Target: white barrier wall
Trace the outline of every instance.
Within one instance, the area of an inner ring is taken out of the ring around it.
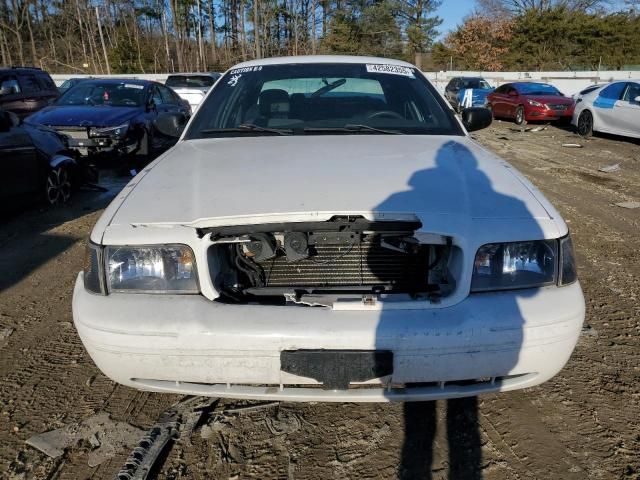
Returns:
[[[566,95],[570,96],[590,85],[600,83],[606,83],[616,80],[640,79],[640,71],[594,71],[572,72],[561,71],[551,72],[488,72],[467,71],[423,72],[442,91],[452,77],[461,76],[480,76],[484,78],[494,87],[510,82],[521,81],[537,81],[552,84]]]
[[[496,87],[505,83],[517,81],[539,81],[552,84],[567,96],[578,92],[589,85],[597,83],[607,83],[615,80],[640,79],[640,71],[602,71],[566,72],[561,71],[553,72],[488,72],[466,71],[444,71],[439,72],[424,72],[426,76],[434,82],[436,86],[442,90],[453,76],[483,76],[492,86]],[[169,73],[161,74],[145,74],[111,75],[110,78],[132,78],[152,80],[164,83]],[[53,79],[58,86],[67,78],[86,77],[88,75],[61,74],[52,74]]]

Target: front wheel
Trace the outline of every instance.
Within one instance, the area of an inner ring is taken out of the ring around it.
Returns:
[[[587,110],[583,110],[580,114],[578,118],[577,126],[577,130],[579,135],[586,138],[591,136],[593,132],[593,118],[591,112]]]
[[[516,110],[515,119],[515,123],[518,125],[523,125],[525,122],[525,115],[523,106],[518,106]]]
[[[71,191],[72,187],[69,169],[64,164],[51,169],[47,175],[46,184],[46,200],[49,205],[55,205],[67,203],[71,195]]]

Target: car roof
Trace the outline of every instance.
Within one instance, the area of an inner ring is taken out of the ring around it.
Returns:
[[[141,79],[116,78],[92,78],[85,81],[95,83],[118,84],[127,83],[129,84],[146,86],[159,83],[154,81]]]
[[[39,73],[48,74],[47,72],[37,67],[7,67],[3,68],[0,68],[0,73],[19,72],[24,71],[22,72]]]
[[[254,66],[293,64],[335,63],[354,64],[363,64],[367,63],[380,64],[387,64],[415,68],[415,66],[407,62],[400,60],[379,57],[361,56],[335,55],[309,55],[307,56],[299,56],[277,57],[247,61],[233,66],[232,69]]]
[[[189,72],[187,73],[172,73],[167,76],[167,78],[177,76],[217,76],[221,75],[220,73],[216,72]]]
[[[552,84],[545,82],[541,82],[533,81],[531,82],[526,81],[522,82],[513,82],[510,84],[515,86],[530,85],[546,85],[553,86]]]

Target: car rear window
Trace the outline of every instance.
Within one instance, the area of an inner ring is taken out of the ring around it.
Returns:
[[[165,85],[174,88],[182,88],[197,87],[199,88],[212,86],[215,82],[215,79],[210,76],[206,75],[171,75],[166,79]]]
[[[42,90],[35,76],[30,74],[28,75],[21,75],[20,80],[23,87],[23,91],[26,93],[36,93]]]

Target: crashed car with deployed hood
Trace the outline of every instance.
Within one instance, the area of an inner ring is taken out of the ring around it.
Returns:
[[[160,134],[154,127],[154,121],[161,112],[175,112],[187,116],[191,113],[190,105],[169,88],[156,82],[144,80],[116,79],[91,79],[82,81],[69,89],[52,105],[43,109],[25,119],[27,123],[45,125],[70,137],[70,146],[83,154],[104,156],[119,159],[131,156],[143,157],[154,156],[173,145],[176,140]]]
[[[459,120],[445,99],[416,67],[404,62],[371,57],[311,56],[254,60],[231,68],[213,87],[186,128],[180,115],[168,113],[157,118],[157,127],[168,135],[181,135],[178,143],[135,177],[105,211],[91,233],[83,271],[78,275],[73,298],[73,320],[85,347],[99,368],[116,382],[142,390],[238,398],[301,401],[410,401],[457,397],[529,387],[547,381],[565,365],[579,337],[585,310],[567,225],[545,197],[514,168],[473,141],[468,132],[489,126],[492,114],[484,108],[466,108]]]
[[[66,203],[71,196],[73,189],[89,178],[87,173],[93,173],[90,166],[79,159],[67,146],[67,138],[47,128],[24,124],[17,115],[11,112],[0,110],[0,167],[3,173],[3,186],[0,190],[0,212],[10,211],[20,206],[43,200],[52,205]]]

